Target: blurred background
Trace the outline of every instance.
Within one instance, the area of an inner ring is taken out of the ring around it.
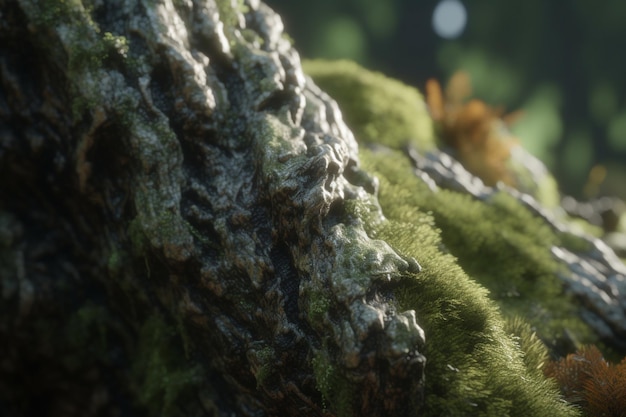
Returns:
[[[512,128],[524,147],[543,160],[555,175],[563,192],[581,199],[610,195],[626,198],[626,0],[515,1],[475,0],[319,0],[314,1],[266,0],[268,4],[282,16],[286,29],[303,58],[347,58],[423,90],[427,79],[435,77],[444,84],[455,71],[464,69],[471,77],[474,96],[494,106],[502,106],[506,111],[523,110],[523,116]],[[589,187],[590,171],[594,179]]]

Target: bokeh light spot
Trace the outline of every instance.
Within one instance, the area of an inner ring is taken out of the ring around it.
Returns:
[[[467,20],[467,12],[465,7],[459,0],[441,0],[434,9],[432,21],[434,31],[441,37],[447,39],[453,39],[459,37],[463,32],[465,28]]]

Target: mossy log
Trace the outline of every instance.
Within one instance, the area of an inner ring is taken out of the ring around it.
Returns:
[[[525,321],[507,321],[482,285],[467,274],[445,248],[432,215],[411,202],[423,185],[409,166],[407,181],[398,182],[386,171],[406,167],[408,156],[395,167],[396,152],[360,150],[336,103],[303,74],[298,55],[283,32],[280,18],[260,1],[195,0],[0,0],[0,357],[0,415],[328,416],[501,415],[574,416],[578,411],[564,403],[539,370],[546,352]],[[392,139],[396,145],[414,130],[421,144],[431,141],[429,122],[420,94],[393,81],[391,90],[406,90],[405,111],[396,119],[367,118],[369,129],[358,136],[384,135],[388,126],[402,126],[407,116],[423,122]],[[362,159],[381,181],[363,169]]]

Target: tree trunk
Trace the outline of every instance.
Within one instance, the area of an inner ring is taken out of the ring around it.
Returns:
[[[283,33],[280,18],[259,1],[144,0],[68,1],[0,0],[0,267],[2,295],[0,315],[0,413],[7,415],[215,415],[219,416],[324,415],[350,408],[364,415],[413,415],[421,404],[424,358],[419,352],[424,337],[412,314],[395,312],[385,297],[391,274],[420,269],[414,259],[404,259],[385,244],[372,242],[344,208],[347,201],[369,201],[376,182],[357,167],[356,144],[334,103],[303,76],[297,54]],[[339,374],[357,396],[328,409],[326,399],[338,395],[328,390]]]
[[[554,339],[571,328],[593,341],[602,340],[622,353],[626,342],[626,267],[601,241],[577,235],[528,195],[506,187],[487,187],[444,152],[397,151],[432,127],[420,95],[411,89],[407,101],[397,100],[394,92],[377,102],[354,87],[384,77],[370,74],[356,81],[318,69],[318,81],[352,96],[352,103],[342,103],[346,119],[354,108],[365,110],[366,128],[356,131],[363,143],[375,143],[389,132],[385,148],[361,149],[362,161],[381,178],[380,182],[360,167],[358,146],[336,103],[303,74],[298,55],[283,32],[280,18],[258,0],[0,0],[0,414],[12,416],[203,416],[381,416],[448,415],[575,416],[579,411],[562,402],[540,370],[547,351],[524,320],[548,323],[540,337],[556,351]],[[370,124],[371,108],[382,110],[383,117]],[[386,117],[385,109],[397,104],[403,111]],[[388,89],[405,92],[411,88],[391,82]],[[506,313],[529,316],[507,321]]]

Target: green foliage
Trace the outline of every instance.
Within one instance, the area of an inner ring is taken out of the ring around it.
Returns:
[[[147,320],[140,329],[138,343],[132,363],[131,376],[138,391],[137,396],[138,402],[150,410],[151,415],[184,415],[175,408],[177,403],[183,397],[190,394],[190,389],[200,381],[200,370],[198,366],[192,366],[186,361],[181,341],[175,329],[164,322],[162,318],[155,315]]]
[[[435,145],[432,123],[427,111],[422,95],[415,89],[378,73],[366,71],[351,61],[318,61],[304,62],[304,69],[324,91],[331,95],[338,102],[347,124],[353,131],[359,142],[382,144],[398,149],[410,143],[419,149],[432,149]]]

